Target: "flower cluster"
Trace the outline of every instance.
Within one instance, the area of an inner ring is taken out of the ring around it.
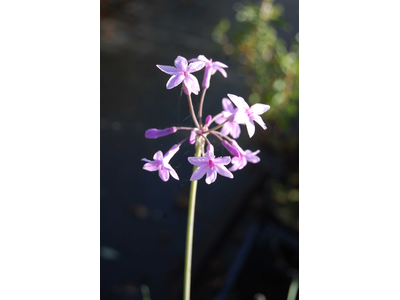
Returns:
[[[258,103],[250,107],[243,98],[229,93],[227,98],[222,98],[223,111],[214,117],[210,115],[206,117],[204,125],[202,121],[202,110],[205,94],[210,85],[211,76],[218,71],[226,78],[227,74],[225,70],[228,66],[220,62],[214,62],[202,55],[188,61],[184,57],[178,56],[174,61],[174,66],[156,65],[161,70],[171,76],[166,85],[167,89],[171,89],[182,83],[183,90],[188,98],[189,106],[195,127],[172,127],[164,129],[148,129],[145,134],[145,138],[154,139],[174,133],[178,130],[190,130],[189,136],[171,148],[165,155],[159,150],[153,157],[154,161],[143,158],[146,163],[142,169],[149,171],[158,171],[160,177],[163,181],[167,181],[171,175],[174,179],[179,180],[178,175],[168,162],[178,152],[181,144],[188,140],[190,144],[200,143],[201,157],[189,157],[188,161],[193,165],[197,166],[190,179],[192,181],[199,180],[206,174],[206,184],[214,183],[218,174],[225,177],[233,178],[232,172],[239,170],[246,166],[248,162],[257,163],[261,160],[257,155],[260,151],[243,150],[235,140],[241,135],[240,125],[245,125],[250,138],[255,134],[255,122],[265,130],[266,126],[260,115],[269,110],[271,106]],[[197,78],[190,73],[205,69],[202,85],[202,91],[197,118],[194,112],[191,96],[192,93],[198,95],[200,88]],[[214,147],[206,136],[210,134],[217,138],[233,157],[228,156],[215,158]],[[231,163],[232,165],[228,170],[225,166]],[[210,128],[213,122],[219,125]],[[204,154],[204,146],[207,142],[206,152]]]

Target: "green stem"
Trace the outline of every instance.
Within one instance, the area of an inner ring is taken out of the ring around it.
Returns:
[[[184,268],[184,294],[183,300],[190,300],[191,273],[192,261],[193,239],[194,220],[197,185],[198,181],[192,181],[191,184],[189,199],[188,212],[187,230],[186,241],[185,265]],[[195,157],[199,157],[201,152],[200,144],[197,140],[195,151]],[[193,172],[196,170],[197,166],[193,166]]]

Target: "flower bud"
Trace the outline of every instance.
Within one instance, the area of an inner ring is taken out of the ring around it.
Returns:
[[[177,128],[175,127],[171,127],[166,129],[161,130],[155,129],[150,129],[146,130],[145,135],[146,138],[151,139],[156,139],[160,137],[168,135],[176,132],[177,130]]]
[[[207,127],[208,128],[211,123],[212,117],[211,115],[208,115],[205,120],[205,127]]]
[[[224,140],[225,141],[222,141],[223,146],[234,156],[240,157],[240,153],[239,149],[238,149],[234,146],[228,142]]]

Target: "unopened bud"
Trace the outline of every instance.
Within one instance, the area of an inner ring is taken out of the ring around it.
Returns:
[[[223,146],[234,156],[240,157],[240,153],[239,149],[238,149],[232,145],[228,142],[224,140],[225,141],[222,141]]]
[[[205,127],[207,127],[208,128],[211,123],[212,117],[211,115],[208,115],[205,120]]]
[[[175,127],[171,127],[166,129],[161,130],[155,129],[150,129],[146,130],[145,135],[146,138],[151,139],[156,139],[160,137],[168,135],[176,132],[177,130],[177,128]]]

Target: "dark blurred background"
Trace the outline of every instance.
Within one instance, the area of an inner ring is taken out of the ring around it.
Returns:
[[[194,147],[186,143],[170,162],[182,180],[171,179],[165,183],[155,173],[142,170],[142,158],[150,159],[158,149],[165,153],[172,145],[186,137],[185,131],[154,140],[144,139],[145,129],[192,125],[185,95],[181,95],[180,87],[167,91],[165,86],[169,76],[156,68],[156,64],[171,65],[179,54],[189,59],[201,54],[229,65],[227,80],[218,73],[213,76],[205,100],[203,115],[216,114],[222,110],[221,99],[230,93],[242,96],[251,104],[258,102],[269,104],[272,108],[262,116],[268,127],[264,132],[257,124],[255,137],[249,139],[244,125],[238,142],[245,149],[260,150],[261,163],[248,165],[242,170],[234,173],[234,180],[219,176],[213,185],[205,185],[204,178],[199,182],[195,221],[192,284],[192,299],[290,299],[298,299],[298,267],[299,263],[298,214],[299,189],[298,90],[298,1],[164,1],[101,0],[101,74],[101,114],[100,119],[101,141],[101,299],[146,299],[142,293],[149,287],[152,300],[182,300],[183,269],[188,199],[192,167],[186,158],[194,155]],[[219,142],[215,141],[216,156],[229,155]],[[203,71],[194,73],[201,83]],[[198,105],[199,97],[193,96],[194,106]]]

